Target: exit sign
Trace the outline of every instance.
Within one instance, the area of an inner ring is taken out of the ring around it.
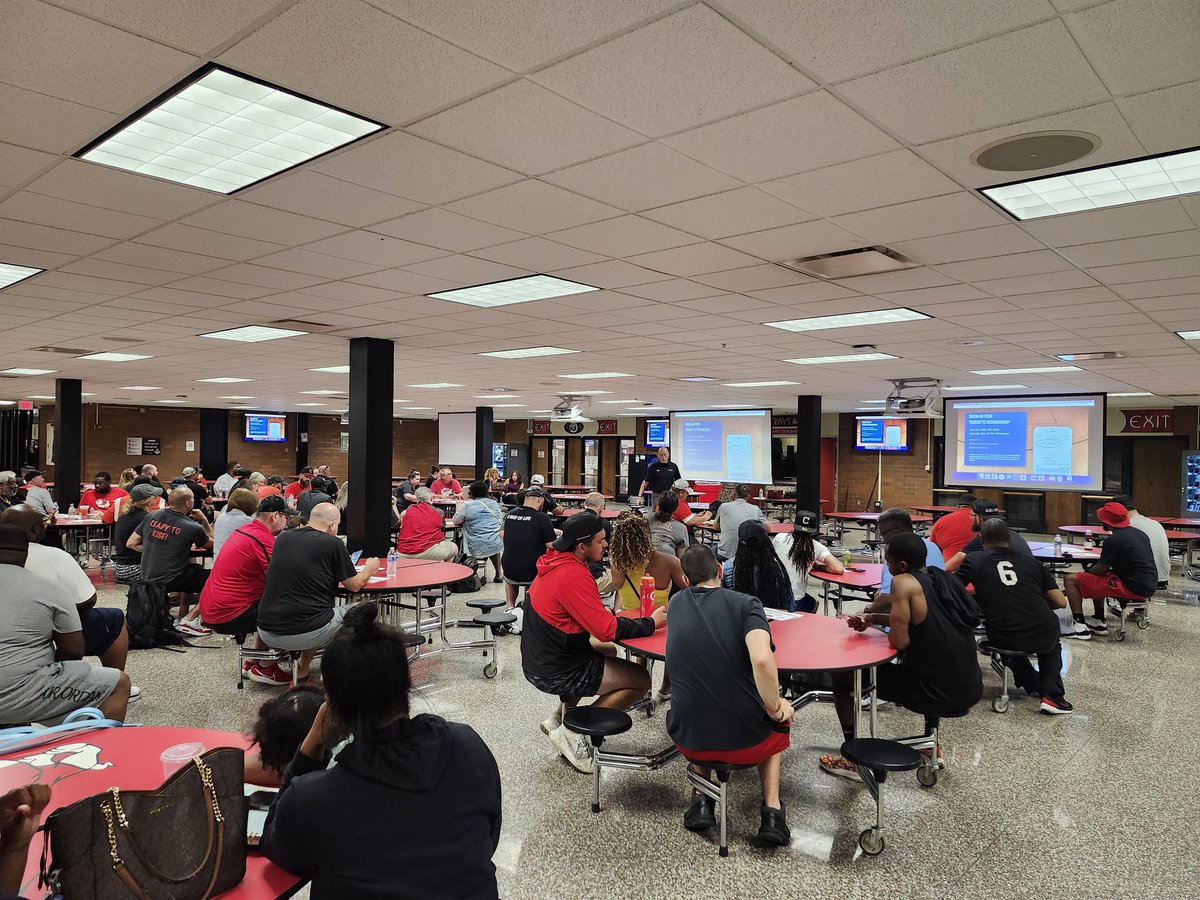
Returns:
[[[31,400],[18,400],[18,410],[31,410],[35,407]]]
[[[1125,423],[1121,433],[1145,434],[1174,434],[1174,424],[1173,409],[1133,409],[1121,411],[1125,418]]]

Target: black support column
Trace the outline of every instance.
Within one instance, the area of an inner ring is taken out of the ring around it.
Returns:
[[[225,409],[201,408],[199,412],[199,465],[206,478],[211,482],[225,473],[227,463],[232,460],[228,459],[229,414]]]
[[[64,511],[79,502],[82,471],[82,412],[81,379],[56,379],[55,437],[53,449],[54,455],[54,495],[60,509]]]
[[[475,436],[475,480],[481,480],[487,469],[492,467],[493,463],[492,448],[494,436],[494,410],[490,407],[476,407]]]
[[[309,440],[302,440],[302,436],[308,435],[310,427],[310,417],[308,413],[297,413],[296,418],[296,466],[295,471],[298,475],[304,468],[310,465],[309,458]]]
[[[348,500],[347,543],[351,551],[362,550],[365,556],[386,556],[390,543],[390,506],[393,435],[392,427],[393,409],[394,342],[375,338],[355,338],[350,341],[348,478],[350,495]]]
[[[820,512],[821,460],[821,396],[802,395],[797,397],[797,411],[796,486],[797,510],[805,509]]]

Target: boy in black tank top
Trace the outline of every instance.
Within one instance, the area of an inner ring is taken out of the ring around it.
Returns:
[[[980,618],[978,606],[956,578],[936,569],[925,569],[926,547],[921,537],[907,531],[894,537],[887,543],[885,560],[894,579],[887,601],[876,600],[862,616],[847,616],[847,625],[861,632],[870,626],[889,626],[889,642],[900,654],[898,664],[883,664],[876,669],[877,699],[892,701],[929,718],[962,715],[978,701],[982,693],[982,673],[977,661],[974,628]],[[845,739],[853,737],[852,671],[832,673],[835,704]],[[839,756],[827,755],[821,757],[821,768],[829,773],[858,780],[857,768]]]

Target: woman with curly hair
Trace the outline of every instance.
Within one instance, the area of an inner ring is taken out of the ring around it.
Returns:
[[[259,708],[257,718],[251,730],[252,744],[245,752],[245,780],[253,784],[277,786],[282,784],[288,766],[309,731],[324,700],[324,690],[319,686],[308,684],[295,687],[264,702]]]

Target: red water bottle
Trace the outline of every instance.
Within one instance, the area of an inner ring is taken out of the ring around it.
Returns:
[[[640,584],[640,592],[641,612],[643,616],[648,616],[652,615],[654,608],[656,582],[654,577],[648,574],[641,577]]]

